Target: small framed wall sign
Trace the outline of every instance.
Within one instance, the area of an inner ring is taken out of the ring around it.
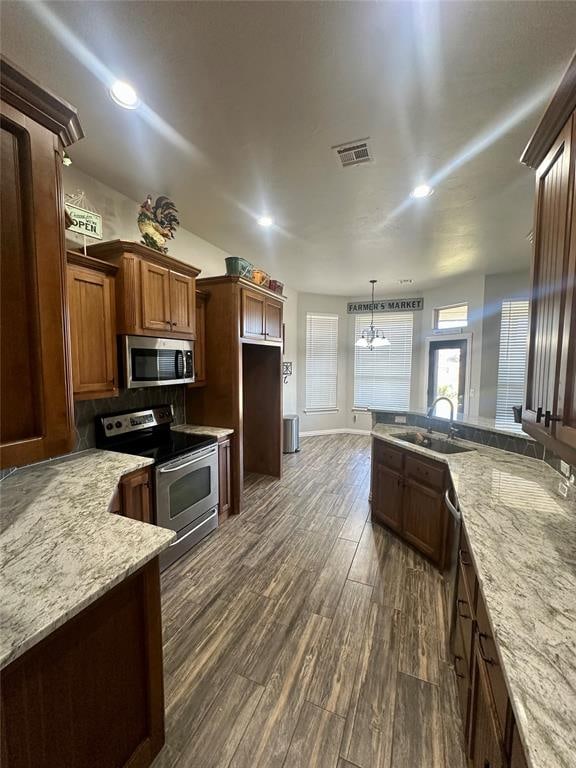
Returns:
[[[67,230],[73,232],[95,239],[102,240],[103,236],[102,220],[102,216],[99,214],[72,204],[66,203],[65,207],[72,221]]]

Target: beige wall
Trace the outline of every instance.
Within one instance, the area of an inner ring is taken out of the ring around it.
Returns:
[[[127,197],[116,190],[85,174],[75,166],[64,167],[64,192],[72,194],[82,191],[91,205],[103,216],[103,240],[121,239],[140,241],[140,233],[137,226],[137,217],[140,203]],[[181,227],[177,232],[174,240],[169,243],[169,255],[191,264],[201,269],[201,277],[225,274],[225,259],[229,254],[216,246]],[[298,293],[286,286],[284,292],[287,297],[284,312],[286,339],[286,350],[285,359],[296,361]],[[297,373],[298,366],[294,365],[294,374],[284,386],[284,412],[296,412]],[[68,233],[67,237],[79,244],[83,244],[83,236]]]

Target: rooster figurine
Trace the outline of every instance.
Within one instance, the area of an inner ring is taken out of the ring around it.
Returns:
[[[165,196],[159,196],[153,206],[151,195],[148,195],[145,201],[140,207],[138,218],[138,226],[142,236],[142,243],[163,253],[167,253],[166,241],[174,238],[175,232],[180,223],[177,216],[178,212],[173,202]]]

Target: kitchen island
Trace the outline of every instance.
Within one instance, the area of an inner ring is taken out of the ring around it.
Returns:
[[[2,573],[2,594],[0,655],[2,690],[2,762],[9,768],[24,766],[149,766],[164,742],[161,629],[158,555],[174,538],[173,532],[108,512],[121,477],[151,464],[151,459],[95,450],[91,450],[17,470],[0,485]]]

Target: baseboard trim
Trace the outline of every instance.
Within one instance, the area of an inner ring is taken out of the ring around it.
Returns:
[[[369,430],[354,429],[344,428],[339,429],[332,429],[322,430],[308,431],[300,432],[300,437],[323,436],[335,434],[349,434],[364,435],[369,436],[372,432]]]

